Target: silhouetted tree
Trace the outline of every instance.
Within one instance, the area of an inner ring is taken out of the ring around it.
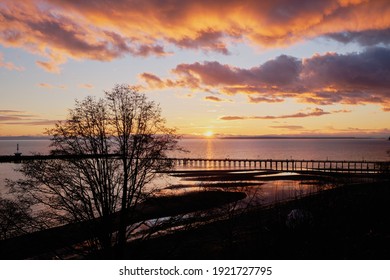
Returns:
[[[26,178],[13,183],[13,188],[20,194],[33,198],[35,204],[44,205],[44,212],[51,220],[51,224],[60,224],[95,220],[91,225],[96,238],[93,243],[111,255],[114,244],[119,251],[114,257],[121,258],[129,233],[129,222],[136,206],[145,199],[150,190],[147,186],[161,172],[171,168],[171,164],[167,157],[166,152],[177,149],[177,137],[174,130],[167,127],[158,105],[134,88],[127,85],[117,85],[110,91],[105,92],[105,97],[100,99],[88,97],[81,101],[76,101],[74,109],[70,110],[67,120],[56,124],[54,128],[49,130],[47,134],[52,135],[51,144],[51,153],[57,155],[85,155],[85,158],[72,158],[48,160],[37,160],[24,163],[21,169]],[[116,157],[108,156],[116,153]]]
[[[21,202],[16,199],[12,199],[4,198],[0,197],[0,240],[6,239],[27,233],[33,231],[35,223],[34,222],[31,214],[31,210],[28,203]]]

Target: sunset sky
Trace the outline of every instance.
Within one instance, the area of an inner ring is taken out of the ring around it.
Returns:
[[[215,1],[155,0],[145,1],[125,0],[109,1],[105,0],[83,1],[75,0],[25,1],[1,0],[0,6],[0,136],[25,135],[40,135],[56,121],[65,119],[75,100],[91,95],[101,97],[116,84],[125,83],[138,86],[151,99],[159,103],[169,126],[176,127],[179,133],[194,135],[322,135],[353,136],[390,136],[390,0],[300,0],[244,1],[234,0]]]

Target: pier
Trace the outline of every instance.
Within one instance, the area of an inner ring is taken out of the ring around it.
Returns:
[[[377,174],[390,173],[390,161],[352,161],[330,160],[316,160],[276,159],[231,159],[227,158],[223,159],[191,158],[169,158],[165,160],[171,161],[175,168],[223,168],[227,169],[242,168],[261,170],[290,171],[308,171],[327,172],[346,173]],[[13,156],[0,156],[0,162],[11,162],[18,163],[31,160],[53,160],[57,159],[68,160],[74,160],[92,158],[117,158],[121,157],[117,154],[83,155],[15,155]]]
[[[352,161],[330,160],[315,160],[275,159],[214,159],[192,158],[172,158],[173,162],[176,167],[212,168],[243,168],[263,170],[288,171],[313,171],[326,172],[349,173],[390,173],[390,162],[386,161]]]

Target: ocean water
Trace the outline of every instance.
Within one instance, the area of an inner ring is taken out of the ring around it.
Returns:
[[[347,160],[390,161],[390,142],[386,139],[182,139],[178,144],[188,152],[178,152],[169,154],[173,157],[204,158],[258,159],[277,159],[336,160]],[[16,150],[16,145],[19,144],[20,150],[25,156],[34,153],[48,154],[50,149],[50,140],[0,140],[0,155],[12,155]]]
[[[188,152],[178,152],[169,154],[173,157],[200,158],[211,158],[251,159],[281,159],[332,160],[355,160],[378,161],[390,161],[390,142],[386,139],[181,139],[179,145]],[[12,155],[16,150],[16,145],[19,144],[20,151],[24,155],[34,154],[35,153],[48,154],[50,150],[50,140],[0,140],[0,155]],[[0,195],[5,195],[5,179],[16,179],[21,176],[19,172],[15,171],[19,166],[18,164],[8,163],[0,163]]]
[[[345,160],[390,161],[390,141],[383,139],[183,139],[180,143],[183,148],[190,151],[186,154],[177,155],[183,157],[215,158],[248,159],[279,159],[334,160]]]

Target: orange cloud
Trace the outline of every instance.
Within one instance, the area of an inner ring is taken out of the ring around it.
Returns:
[[[381,30],[390,30],[390,3],[386,0],[358,0],[354,1],[336,0],[304,0],[297,2],[288,0],[270,1],[244,0],[225,0],[222,6],[219,1],[184,1],[180,0],[164,1],[155,0],[147,1],[124,0],[110,1],[103,0],[87,1],[65,0],[30,0],[22,1],[4,0],[0,6],[0,44],[6,46],[19,47],[47,58],[48,62],[38,61],[37,65],[48,71],[59,72],[58,66],[68,58],[107,61],[129,54],[134,56],[167,55],[171,52],[165,50],[165,45],[173,45],[181,48],[202,50],[207,52],[211,51],[228,54],[230,44],[240,41],[265,46],[275,46],[292,44],[298,41],[323,36],[343,42],[353,41],[358,43],[367,44],[367,36]],[[388,36],[377,35],[369,44],[389,43]],[[52,59],[51,54],[60,54],[63,60]],[[351,34],[344,38],[342,34]]]
[[[89,89],[93,89],[94,87],[94,85],[86,83],[84,84],[80,84],[79,86],[80,88]]]
[[[207,96],[203,98],[205,101],[220,102],[231,102],[231,100],[227,99],[220,98],[215,96]]]
[[[187,1],[175,0],[167,2],[155,0],[149,1],[138,1],[124,0],[112,2],[107,2],[103,0],[94,1],[93,5],[84,1],[72,1],[58,0],[54,1],[57,6],[83,17],[90,22],[101,27],[110,27],[118,31],[122,34],[127,34],[136,39],[148,35],[147,40],[153,40],[158,38],[170,41],[182,47],[191,48],[209,48],[217,50],[224,50],[226,38],[231,39],[243,37],[263,45],[285,44],[307,37],[319,36],[329,32],[356,31],[362,31],[370,29],[383,29],[389,27],[390,8],[386,0],[364,1],[312,0],[301,1],[298,3],[287,0],[273,1],[263,1],[249,0],[244,2],[237,0],[229,0],[222,3],[202,0],[198,1]]]
[[[90,59],[104,61],[109,61],[129,53],[137,56],[160,55],[166,55],[163,47],[157,44],[147,44],[133,40],[129,37],[125,37],[118,33],[99,27],[83,18],[83,16],[79,16],[47,2],[45,6],[45,1],[17,1],[5,1],[0,8],[0,44],[13,47],[22,47],[33,53],[38,54],[48,59],[48,61],[37,61],[36,64],[40,67],[49,72],[60,73],[59,65],[66,62],[67,58],[82,59]]]
[[[149,73],[142,73],[139,77],[147,83],[150,88],[164,88],[165,86],[165,84],[160,78],[153,74]]]
[[[359,53],[341,54],[328,53],[324,55],[318,55],[302,60],[290,56],[282,55],[259,66],[248,69],[240,68],[214,62],[210,62],[187,64],[180,64],[171,71],[176,75],[176,79],[170,79],[164,80],[152,74],[140,75],[149,84],[153,84],[156,88],[173,87],[182,87],[205,92],[219,92],[227,95],[240,94],[247,94],[251,103],[268,102],[283,102],[285,98],[294,98],[300,102],[324,105],[337,103],[348,104],[365,104],[369,103],[382,105],[385,110],[390,106],[390,49],[381,47],[371,47]]]
[[[36,65],[48,72],[55,73],[60,73],[61,71],[59,66],[58,63],[52,62],[54,61],[48,62],[40,61],[36,61]]]
[[[60,85],[58,86],[46,83],[40,83],[36,86],[43,88],[51,89],[55,88],[64,89],[67,87],[64,85]]]

